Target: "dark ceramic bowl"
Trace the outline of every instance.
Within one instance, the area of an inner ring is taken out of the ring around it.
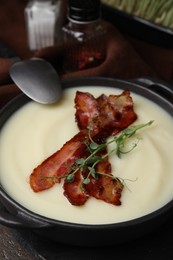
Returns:
[[[170,217],[173,213],[173,200],[172,200],[160,209],[152,213],[134,220],[113,224],[98,225],[76,224],[55,220],[39,215],[25,208],[8,195],[2,185],[0,183],[0,223],[4,225],[16,228],[22,228],[29,229],[43,236],[59,242],[75,245],[86,246],[94,246],[111,245],[124,242],[139,237],[156,228]],[[80,86],[107,86],[122,89],[128,89],[133,92],[145,97],[156,103],[166,111],[173,117],[173,90],[168,84],[152,79],[139,79],[131,81],[126,81],[104,78],[84,78],[82,79],[72,79],[63,81],[63,87],[66,88]],[[31,101],[26,96],[20,95],[5,106],[0,113],[0,127],[1,129],[8,119],[14,112],[25,104],[25,103]]]

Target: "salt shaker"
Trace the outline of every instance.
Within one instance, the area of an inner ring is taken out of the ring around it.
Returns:
[[[106,36],[106,30],[103,26],[101,22],[101,2],[98,0],[87,0],[83,1],[75,0],[68,0],[67,13],[68,23],[62,28],[63,34],[63,40],[66,46],[66,51],[64,55],[64,72],[71,72],[91,68],[97,66],[102,63],[105,58],[105,48],[103,42]]]
[[[61,8],[62,2],[61,0],[54,1],[48,0],[31,0],[33,1],[29,1],[25,9],[25,17],[27,30],[28,44],[30,50],[37,50],[44,47],[51,46],[55,44],[58,44],[61,40],[61,29],[63,22],[63,12],[61,12]]]

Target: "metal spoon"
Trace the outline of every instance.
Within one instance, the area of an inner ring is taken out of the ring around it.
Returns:
[[[39,103],[45,104],[49,104],[53,103],[57,101],[61,98],[62,94],[62,88],[60,80],[57,73],[53,67],[50,63],[42,59],[38,58],[33,59],[21,61],[18,62],[13,64],[9,72],[11,77],[14,82],[20,89],[23,92],[28,96],[35,101]]]

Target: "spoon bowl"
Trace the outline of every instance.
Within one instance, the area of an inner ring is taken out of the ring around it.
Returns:
[[[39,58],[36,58],[32,59],[18,62],[13,64],[9,72],[12,79],[22,92],[24,93],[30,98],[39,103],[46,104],[50,104],[54,103],[60,99],[62,95],[62,89],[60,80],[57,73],[51,64],[45,60]]]

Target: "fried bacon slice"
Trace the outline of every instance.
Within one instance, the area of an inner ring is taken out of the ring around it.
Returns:
[[[85,129],[89,127],[93,131],[95,130],[100,132],[103,131],[107,133],[107,136],[116,134],[122,130],[127,127],[136,120],[137,116],[134,110],[133,105],[133,101],[129,91],[125,90],[119,95],[111,95],[107,96],[103,94],[96,99],[89,93],[77,91],[75,99],[76,115],[76,119],[79,129]]]
[[[80,130],[88,128],[90,126],[91,129],[92,127],[93,126],[97,126],[97,123],[95,122],[98,118],[100,115],[99,107],[97,101],[94,97],[94,96],[87,92],[82,92],[78,91],[76,92],[75,103],[76,113],[75,115],[76,121]],[[91,124],[92,122],[92,126]]]
[[[80,206],[85,204],[85,203],[89,197],[89,195],[86,191],[83,184],[82,183],[83,177],[82,173],[83,171],[81,168],[80,171],[79,169],[75,175],[73,182],[67,182],[65,179],[63,187],[64,189],[64,194],[72,205]]]
[[[89,184],[85,185],[86,190],[89,195],[94,197],[97,199],[102,200],[108,203],[115,205],[121,205],[121,200],[120,202],[121,194],[123,189],[123,185],[119,179],[117,178],[113,178],[113,176],[111,173],[111,165],[107,157],[103,160],[104,161],[99,162],[96,168],[96,172],[100,173],[97,178],[92,177],[91,175]]]
[[[72,205],[80,206],[85,204],[85,203],[90,196],[94,197],[95,198],[117,206],[121,205],[121,201],[120,200],[122,191],[124,186],[119,179],[114,177],[111,173],[111,165],[108,159],[108,157],[106,157],[106,158],[97,164],[96,169],[97,174],[97,178],[94,178],[91,174],[89,178],[90,180],[91,181],[87,184],[82,183],[82,180],[87,177],[89,172],[87,168],[85,171],[81,169],[76,173],[74,181],[70,182],[68,182],[64,181],[64,185],[63,186],[64,190],[64,194]],[[107,152],[106,151],[102,151],[102,155]],[[101,154],[100,152],[99,157]]]
[[[116,111],[116,119],[114,122],[114,130],[112,133],[112,135],[116,135],[117,133],[117,129],[123,130],[124,129],[134,122],[137,118],[137,116],[134,110],[132,97],[130,95],[130,91],[125,90],[122,94],[115,96],[116,95],[111,95],[108,97],[108,101],[111,106],[112,106],[114,111]]]
[[[30,185],[33,190],[33,191],[38,192],[47,189],[51,188],[54,184],[60,182],[62,178],[63,178],[68,174],[71,172],[71,167],[76,161],[84,152],[86,148],[86,146],[84,142],[88,139],[88,133],[86,130],[82,130],[84,131],[81,131],[77,134],[70,140],[63,145],[63,147],[48,158],[35,168],[30,176]]]
[[[56,183],[61,181],[61,179],[66,177],[71,171],[72,167],[78,158],[83,157],[86,151],[86,146],[85,141],[89,142],[90,141],[88,133],[88,129],[90,129],[90,134],[92,138],[98,142],[105,140],[108,136],[116,134],[123,129],[132,123],[137,117],[133,109],[133,102],[129,91],[125,91],[121,94],[116,96],[110,95],[111,96],[102,95],[96,99],[89,93],[77,91],[75,99],[76,115],[75,113],[76,119],[80,132],[73,137],[72,139],[65,143],[61,149],[48,158],[35,168],[30,177],[30,187],[36,192],[51,188]],[[112,204],[117,205],[121,204],[120,199],[123,186],[119,180],[111,177],[111,167],[108,159],[107,159],[97,164],[97,171],[104,173],[99,175],[97,179],[91,176],[90,183],[84,186],[84,190],[80,188],[82,176],[86,174],[80,171],[77,173],[73,182],[69,183],[64,182],[64,194],[73,205],[83,205],[90,196],[100,199]]]

